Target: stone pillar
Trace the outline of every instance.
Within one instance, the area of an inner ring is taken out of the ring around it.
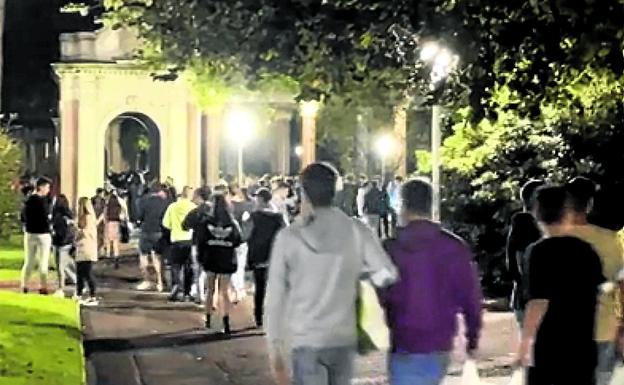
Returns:
[[[273,125],[274,155],[273,159],[274,167],[274,171],[282,175],[288,175],[290,172],[290,154],[291,150],[290,123],[291,115],[290,111],[280,111],[277,115]]]
[[[76,204],[77,196],[77,176],[78,154],[78,137],[79,111],[80,105],[78,100],[66,100],[62,99],[60,103],[61,126],[60,127],[59,144],[60,148],[59,155],[60,192],[66,195],[72,207]]]
[[[301,104],[302,128],[302,134],[301,136],[302,140],[301,147],[302,145],[301,165],[302,169],[308,165],[316,161],[316,119],[319,106],[317,101],[306,101]]]
[[[207,117],[206,122],[207,123],[206,130],[206,160],[205,162],[207,166],[207,183],[213,187],[219,180],[220,163],[220,150],[221,134],[223,130],[224,119],[223,114],[223,110],[219,110],[211,110],[206,113]]]
[[[201,182],[201,119],[201,115],[196,106],[190,103],[187,103],[187,143],[188,141],[187,153],[188,171],[187,184],[193,187],[198,187]]]
[[[398,166],[395,174],[405,177],[407,173],[407,109],[410,102],[406,102],[394,108],[394,133],[397,143],[397,156]]]

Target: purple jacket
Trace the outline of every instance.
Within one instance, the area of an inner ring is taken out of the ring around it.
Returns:
[[[482,324],[481,315],[481,302],[482,296],[476,269],[472,262],[472,254],[465,242],[453,234],[441,228],[439,224],[425,220],[413,221],[405,228],[400,230],[398,238],[387,243],[388,251],[399,271],[400,279],[395,285],[380,293],[381,304],[385,307],[391,338],[391,350],[396,353],[422,354],[451,351],[457,330],[457,313],[463,314],[467,325],[468,349],[476,349]]]

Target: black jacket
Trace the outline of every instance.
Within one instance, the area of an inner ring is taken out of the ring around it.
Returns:
[[[70,209],[65,207],[59,207],[55,206],[53,210],[52,217],[53,238],[52,239],[54,246],[64,246],[73,244],[75,237],[75,231],[72,223],[74,216]]]
[[[527,272],[527,258],[526,251],[529,246],[539,240],[542,236],[541,232],[535,219],[530,213],[524,212],[514,214],[508,236],[506,250],[506,261],[508,270],[514,282],[514,291],[512,297],[512,305],[513,309],[520,310],[524,308],[527,300],[525,292],[526,286],[524,277]]]
[[[166,199],[154,194],[150,194],[142,198],[139,205],[138,219],[141,223],[141,230],[145,233],[162,233],[162,221],[169,203]]]
[[[27,233],[36,234],[49,234],[51,230],[50,221],[50,203],[48,197],[42,197],[33,193],[25,201],[21,216]]]
[[[251,214],[250,221],[252,225],[251,232],[248,241],[248,264],[250,268],[267,267],[264,265],[268,264],[271,251],[274,240],[277,234],[281,228],[285,227],[283,216],[279,213],[267,211],[256,211]]]
[[[197,233],[198,259],[206,271],[212,272],[218,274],[233,274],[237,269],[236,248],[242,243],[240,228],[237,222],[232,219],[231,223],[224,224],[218,223],[214,217],[210,216],[200,222],[195,229]]]
[[[364,200],[364,214],[381,215],[381,210],[380,210],[382,202],[382,192],[377,188],[373,188],[366,193]]]

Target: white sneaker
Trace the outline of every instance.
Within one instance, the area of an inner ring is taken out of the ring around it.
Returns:
[[[89,307],[95,306],[99,305],[99,301],[94,297],[89,297],[89,298],[83,301],[81,301],[81,305]]]
[[[164,291],[164,287],[162,283],[158,283],[160,284],[157,284],[156,288],[158,292],[162,293]]]
[[[65,294],[63,290],[61,289],[59,289],[55,291],[54,296],[60,298],[65,298]]]
[[[142,281],[141,283],[137,285],[136,289],[141,291],[145,291],[150,289],[152,286],[152,284],[150,282],[146,281]]]

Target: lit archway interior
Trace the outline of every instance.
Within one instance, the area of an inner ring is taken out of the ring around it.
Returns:
[[[129,112],[121,114],[111,121],[106,131],[105,144],[105,174],[109,172],[118,173],[131,171],[146,172],[146,179],[149,181],[158,179],[160,174],[160,134],[156,123],[146,115],[139,113]]]

